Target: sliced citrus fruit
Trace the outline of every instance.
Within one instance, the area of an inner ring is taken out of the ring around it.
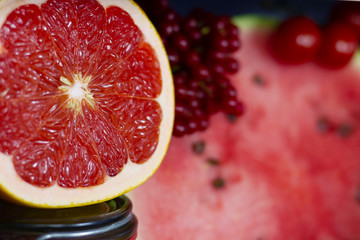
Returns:
[[[0,191],[3,198],[38,207],[68,207],[90,204],[106,200],[125,193],[143,182],[154,173],[166,152],[172,131],[174,112],[174,103],[172,79],[167,57],[160,39],[151,23],[137,5],[129,0],[47,0],[25,0],[19,1],[5,0],[0,2],[0,186]]]

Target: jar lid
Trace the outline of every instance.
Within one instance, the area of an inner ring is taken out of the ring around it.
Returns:
[[[125,195],[105,202],[92,205],[72,208],[46,209],[27,207],[14,204],[0,200],[0,231],[21,233],[25,234],[44,236],[40,239],[63,238],[62,239],[78,237],[96,237],[115,236],[119,235],[118,239],[128,239],[136,234],[137,222],[135,217],[132,213],[132,203]],[[125,238],[120,238],[122,235]]]

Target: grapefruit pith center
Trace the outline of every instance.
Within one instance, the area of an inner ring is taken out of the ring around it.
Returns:
[[[83,76],[82,73],[78,73],[73,75],[73,84],[71,81],[64,77],[60,77],[60,81],[64,84],[58,87],[58,89],[62,92],[68,95],[68,98],[66,106],[69,108],[74,110],[77,114],[81,112],[81,104],[83,99],[89,106],[93,108],[95,104],[94,98],[92,92],[88,89],[88,85],[91,80],[91,76]]]

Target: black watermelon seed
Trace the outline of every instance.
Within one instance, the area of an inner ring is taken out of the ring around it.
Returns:
[[[193,148],[194,153],[198,154],[202,154],[204,151],[205,147],[205,143],[202,139],[201,141],[195,142],[192,146],[192,150]]]
[[[351,126],[347,124],[341,124],[337,129],[337,134],[342,138],[346,138],[350,136],[352,134],[353,130]]]
[[[232,114],[227,114],[227,118],[229,122],[233,123],[237,121],[236,120],[238,119],[238,117]]]
[[[261,76],[257,75],[256,74],[253,78],[253,81],[256,85],[261,86],[265,86],[265,81]]]
[[[210,158],[207,160],[208,164],[215,166],[218,166],[220,163],[218,159],[214,158]]]
[[[357,190],[355,194],[355,198],[358,204],[360,205],[360,185],[357,189]]]
[[[325,133],[330,131],[331,129],[332,131],[333,126],[331,125],[333,125],[328,119],[324,117],[320,117],[317,122],[317,130],[321,133]]]
[[[215,179],[214,179],[212,183],[212,184],[216,189],[220,189],[224,187],[225,187],[225,180],[223,178],[219,177]]]

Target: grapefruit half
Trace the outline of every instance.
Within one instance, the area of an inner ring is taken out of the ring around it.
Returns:
[[[0,191],[2,198],[28,205],[40,207],[67,207],[91,204],[107,200],[125,193],[142,183],[153,174],[158,167],[167,149],[171,135],[174,115],[174,103],[172,79],[167,57],[160,39],[155,29],[142,11],[133,1],[127,0],[114,1],[110,0],[31,0],[19,1],[5,0],[0,2],[0,186]]]

